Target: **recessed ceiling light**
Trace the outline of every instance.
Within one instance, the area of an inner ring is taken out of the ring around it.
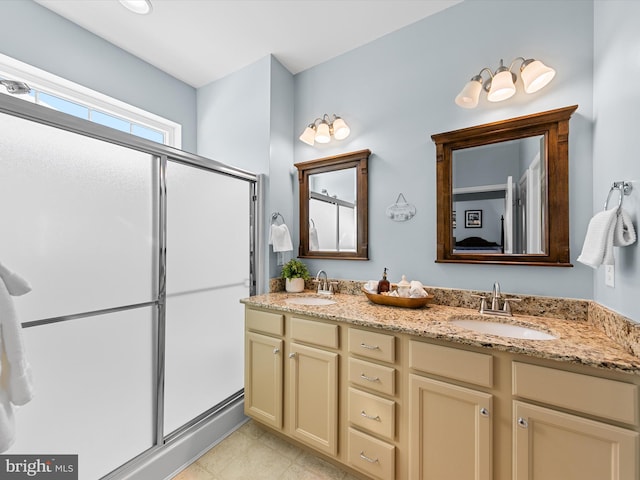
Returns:
[[[145,15],[151,13],[152,9],[152,5],[150,0],[119,0],[121,4],[129,10],[137,14]]]

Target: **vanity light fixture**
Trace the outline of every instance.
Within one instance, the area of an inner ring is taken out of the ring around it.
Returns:
[[[458,106],[469,109],[474,108],[478,105],[479,98],[482,88],[487,92],[487,100],[491,102],[497,102],[505,100],[515,95],[517,75],[511,71],[516,61],[521,61],[520,74],[526,93],[534,93],[546,86],[555,76],[555,70],[545,65],[539,60],[516,57],[508,68],[503,63],[501,58],[499,68],[494,72],[488,67],[482,68],[479,73],[470,80],[456,97],[455,102]],[[483,72],[488,72],[489,78],[485,81],[482,76]]]
[[[129,10],[137,14],[144,15],[150,14],[153,8],[150,0],[118,0],[122,5]]]
[[[333,114],[333,120],[328,114],[324,114],[323,117],[315,119],[312,123],[307,126],[299,138],[303,142],[313,147],[315,142],[320,143],[329,143],[332,135],[337,140],[342,140],[349,136],[350,129],[344,120],[335,114]]]

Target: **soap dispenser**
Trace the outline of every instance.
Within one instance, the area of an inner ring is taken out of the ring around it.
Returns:
[[[387,279],[387,269],[385,266],[382,278],[378,283],[377,293],[379,294],[383,293],[391,291],[390,290],[390,283]]]

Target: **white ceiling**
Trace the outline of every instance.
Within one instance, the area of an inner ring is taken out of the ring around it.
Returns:
[[[192,86],[197,88],[251,64],[271,53],[293,74],[300,72],[458,3],[463,0],[152,0],[153,10],[150,15],[142,16],[129,12],[115,0],[34,0],[47,8]]]

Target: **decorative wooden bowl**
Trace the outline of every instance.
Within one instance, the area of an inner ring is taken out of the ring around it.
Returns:
[[[376,304],[408,308],[421,308],[434,300],[434,295],[428,294],[427,297],[413,298],[400,297],[371,293],[363,288],[362,290],[366,297],[372,302]]]

